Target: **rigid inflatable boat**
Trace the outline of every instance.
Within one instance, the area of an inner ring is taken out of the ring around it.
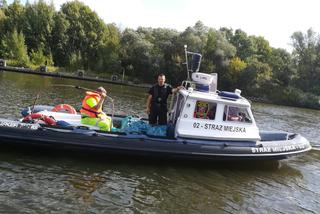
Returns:
[[[22,111],[23,118],[17,121],[4,119],[0,119],[0,134],[1,144],[32,146],[68,150],[81,150],[85,152],[96,152],[112,154],[120,154],[139,155],[155,157],[175,157],[185,159],[224,160],[279,160],[307,152],[312,148],[308,140],[299,134],[276,131],[272,132],[259,131],[253,116],[250,102],[245,98],[241,96],[241,91],[237,89],[233,92],[217,91],[217,75],[198,72],[200,64],[201,55],[193,53],[193,58],[199,60],[191,65],[192,77],[182,83],[186,87],[180,90],[173,98],[172,106],[169,110],[168,125],[164,126],[150,126],[146,119],[124,116],[113,116],[113,129],[109,132],[102,132],[96,127],[81,124],[81,115],[68,105],[62,105],[54,107],[48,106],[36,106]],[[187,64],[188,76],[189,76],[188,62]]]

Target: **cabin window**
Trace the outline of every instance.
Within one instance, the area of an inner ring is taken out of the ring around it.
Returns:
[[[243,108],[235,106],[228,106],[226,105],[224,109],[224,113],[223,120],[226,121],[233,121],[242,122],[251,123],[252,121],[246,108]]]
[[[196,104],[194,112],[194,118],[205,119],[214,120],[215,118],[217,104],[215,103],[208,102],[204,101],[197,101]]]

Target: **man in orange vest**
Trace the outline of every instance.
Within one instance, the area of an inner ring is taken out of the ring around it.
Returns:
[[[86,95],[82,102],[82,107],[80,111],[81,113],[81,123],[87,125],[97,126],[103,131],[110,131],[112,126],[112,121],[110,117],[105,114],[102,110],[102,107],[105,100],[106,95],[106,91],[103,87],[99,87],[95,92],[91,91],[86,91]]]

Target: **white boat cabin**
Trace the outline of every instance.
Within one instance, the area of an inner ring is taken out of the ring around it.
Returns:
[[[169,114],[169,120],[175,125],[175,137],[203,139],[245,141],[255,141],[260,140],[259,130],[255,122],[251,109],[251,104],[245,98],[240,95],[241,91],[237,90],[234,92],[220,92],[216,90],[217,82],[216,74],[193,73],[192,76],[193,81],[186,84],[192,85],[187,89],[183,89],[178,92],[175,98],[175,102]]]

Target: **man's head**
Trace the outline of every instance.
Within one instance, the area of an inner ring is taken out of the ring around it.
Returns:
[[[163,86],[165,83],[165,75],[162,73],[158,75],[158,84],[159,86]]]
[[[105,96],[107,92],[106,91],[103,87],[99,87],[99,89],[98,87],[96,91],[101,94],[105,94]]]

